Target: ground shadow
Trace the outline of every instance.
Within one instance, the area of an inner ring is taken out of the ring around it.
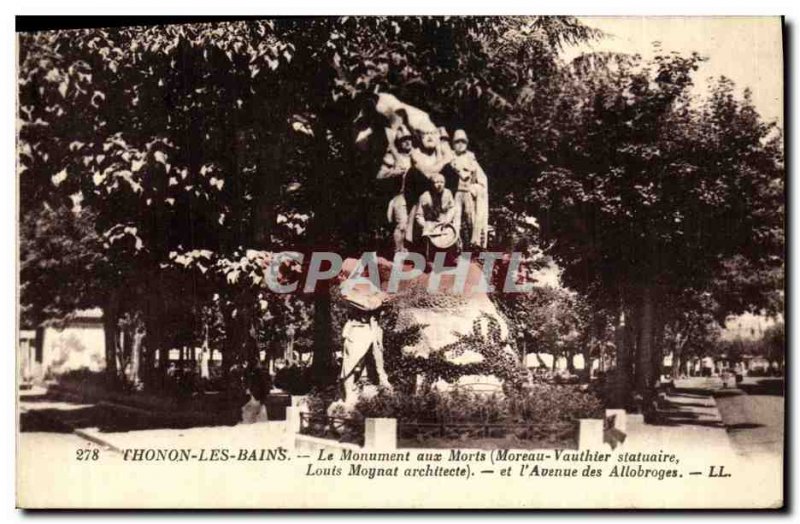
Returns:
[[[68,433],[75,429],[96,427],[102,432],[120,432],[151,429],[184,429],[199,426],[235,425],[239,419],[239,412],[224,413],[207,417],[200,424],[195,417],[189,417],[179,413],[149,413],[142,411],[126,410],[99,405],[70,409],[47,408],[43,409],[30,409],[20,414],[20,432],[45,432]]]
[[[721,422],[712,420],[700,420],[684,418],[674,418],[655,420],[647,423],[654,426],[678,427],[679,426],[690,426],[707,427],[724,428],[724,426]]]
[[[713,396],[716,398],[722,398],[741,395],[745,393],[738,389],[723,389],[713,392]]]
[[[677,407],[709,407],[708,404],[691,402],[683,402],[677,403],[668,401],[664,401],[664,405],[666,408]],[[681,396],[679,395],[672,395],[675,396]]]
[[[671,396],[675,396],[688,398],[703,399],[707,398],[710,394],[710,390],[706,389],[698,388],[672,388],[668,391]]]
[[[697,402],[676,402],[666,399],[661,399],[656,401],[655,409],[646,415],[646,423],[656,426],[694,426],[723,428],[724,426],[720,420],[704,417],[690,408],[710,408],[708,404]],[[709,390],[697,388],[672,388],[668,391],[671,398],[696,400],[707,399],[710,394]]]
[[[734,432],[740,430],[744,430],[758,428],[765,427],[765,425],[757,423],[751,423],[747,422],[745,423],[740,423],[727,425],[726,428],[729,432]]]
[[[768,378],[759,380],[754,384],[739,384],[738,388],[748,394],[755,395],[784,396],[784,378]]]
[[[21,410],[19,422],[21,432],[71,432],[73,428],[98,428],[103,432],[119,432],[152,429],[185,429],[194,427],[225,426],[235,425],[241,421],[241,408],[246,398],[227,398],[222,395],[204,394],[180,404],[165,399],[162,405],[158,405],[158,399],[149,398],[144,402],[133,395],[120,395],[112,401],[84,396],[78,393],[66,392],[56,388],[52,388],[45,393],[25,391],[20,392],[20,402],[25,404]],[[265,401],[269,420],[285,420],[285,412],[290,400],[288,395],[269,395]],[[50,406],[40,405],[50,402]]]
[[[659,409],[652,412],[647,418],[647,423],[656,426],[689,426],[716,427],[721,428],[725,426],[718,420],[703,419],[695,413],[678,409]]]
[[[54,399],[46,393],[36,393],[38,394],[30,393],[22,393],[19,398],[21,402],[22,401],[27,403],[48,402],[52,402]]]

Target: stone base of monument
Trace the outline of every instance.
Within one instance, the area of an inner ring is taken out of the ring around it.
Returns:
[[[456,275],[446,272],[436,275],[430,270],[412,279],[402,280],[397,292],[389,295],[398,316],[393,330],[398,333],[418,326],[420,335],[417,341],[402,348],[403,356],[429,358],[433,355],[442,356],[448,363],[458,366],[470,365],[485,368],[485,373],[471,373],[451,382],[437,380],[431,385],[438,390],[449,390],[457,386],[483,393],[502,393],[502,380],[494,373],[502,368],[508,370],[518,366],[519,358],[509,343],[509,331],[508,324],[486,292],[487,285],[482,266],[476,262],[470,262],[462,290],[456,288]],[[382,290],[386,291],[393,265],[389,260],[378,259],[378,269]],[[347,278],[357,266],[357,260],[349,259],[344,262],[342,278]],[[421,384],[425,377],[418,377],[417,384]],[[486,354],[492,355],[488,360]]]
[[[495,394],[499,395],[503,394],[503,381],[493,375],[470,375],[459,378],[459,380],[452,383],[441,380],[437,381],[433,384],[433,388],[442,392],[450,391],[457,388],[467,390],[475,393],[489,395]]]
[[[240,422],[243,424],[250,424],[268,421],[268,418],[266,406],[251,396],[249,401],[241,407],[241,418]]]
[[[500,366],[500,357],[513,365],[518,361],[518,357],[508,343],[508,325],[487,295],[483,294],[466,297],[454,297],[450,295],[436,295],[425,297],[426,304],[422,307],[400,307],[397,328],[404,329],[414,325],[421,326],[420,337],[416,344],[402,348],[404,355],[428,358],[434,353],[441,353],[445,360],[457,366],[486,364],[487,373],[465,375],[452,382],[437,380],[432,386],[438,390],[449,390],[455,387],[465,388],[482,393],[502,393],[502,380],[489,371],[494,366]],[[495,361],[489,363],[479,349],[482,344],[490,345],[492,336],[498,337],[497,343],[500,354]],[[493,329],[498,333],[492,334]]]
[[[359,396],[351,399],[349,403],[342,400],[334,401],[327,409],[326,414],[329,416],[346,416],[353,412],[358,401],[362,400],[367,400],[373,398],[379,394],[381,390],[378,386],[368,384],[359,388]]]

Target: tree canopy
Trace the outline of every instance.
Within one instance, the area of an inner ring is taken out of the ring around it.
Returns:
[[[18,151],[20,202],[21,303],[25,322],[32,324],[85,307],[103,307],[113,353],[120,318],[134,314],[146,330],[143,365],[151,367],[155,353],[176,344],[219,343],[228,364],[255,358],[259,351],[283,345],[289,331],[313,343],[316,363],[330,359],[330,302],[326,295],[282,297],[263,291],[265,263],[277,251],[333,250],[345,255],[388,249],[389,241],[374,175],[386,144],[379,137],[362,150],[354,144],[358,128],[381,125],[369,108],[376,92],[388,92],[429,112],[436,124],[465,129],[489,176],[494,233],[489,249],[551,255],[564,270],[564,283],[576,293],[520,299],[508,313],[520,326],[519,338],[539,348],[576,331],[576,348],[605,336],[623,314],[641,336],[635,345],[641,371],[665,338],[683,331],[679,324],[709,314],[708,302],[695,299],[710,294],[715,318],[742,311],[782,310],[784,193],[782,133],[758,116],[747,93],[740,99],[730,81],[721,78],[704,101],[688,94],[701,56],[661,52],[647,62],[636,56],[591,53],[565,65],[558,57],[561,49],[602,35],[571,17],[321,17],[20,33]],[[540,326],[538,316],[560,303],[578,315]]]

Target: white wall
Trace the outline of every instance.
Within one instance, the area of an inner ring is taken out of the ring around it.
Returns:
[[[543,362],[549,371],[553,369],[553,355],[546,353],[531,353],[526,355],[525,360],[525,367],[530,368],[535,368],[540,367]],[[584,358],[582,354],[577,354],[573,356],[573,363],[576,370],[580,370],[584,369],[585,363]],[[561,357],[556,361],[556,370],[564,370],[568,369],[566,358]]]
[[[105,366],[105,344],[104,331],[101,323],[77,323],[62,330],[50,327],[44,329],[42,370],[46,373],[59,374],[76,369],[87,368],[92,371],[101,371]]]

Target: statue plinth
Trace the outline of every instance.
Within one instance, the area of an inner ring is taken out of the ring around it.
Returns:
[[[463,290],[453,289],[457,278],[454,274],[442,273],[434,289],[429,288],[434,275],[428,271],[412,279],[401,281],[397,292],[387,293],[393,265],[389,260],[379,258],[377,263],[382,293],[386,293],[397,314],[396,322],[391,328],[396,334],[418,325],[420,329],[418,340],[401,348],[405,357],[433,358],[447,363],[448,369],[462,376],[455,378],[431,380],[433,386],[440,389],[464,386],[481,391],[500,391],[502,384],[502,377],[518,365],[518,357],[509,343],[509,329],[506,321],[486,292],[487,288],[481,265],[473,261],[469,265]],[[347,259],[343,265],[342,278],[348,278],[358,265],[357,259]],[[367,285],[359,284],[350,293],[377,293]],[[408,271],[407,267],[397,271]],[[397,348],[385,348],[389,351]]]

